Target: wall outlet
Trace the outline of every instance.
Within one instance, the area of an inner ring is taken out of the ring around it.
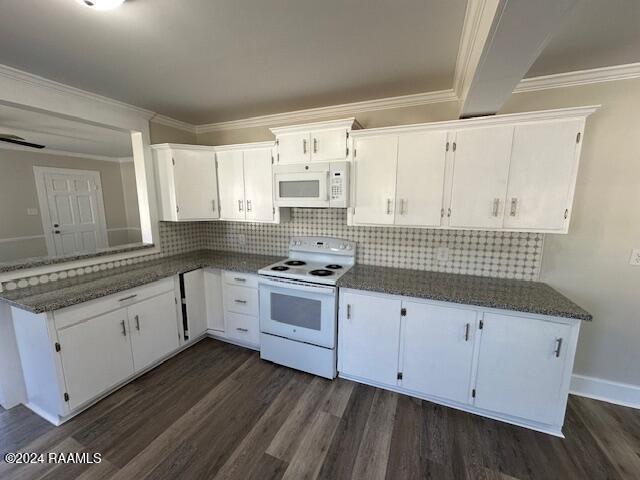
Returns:
[[[449,251],[448,247],[441,247],[443,246],[436,248],[436,257],[437,261],[441,263],[445,263],[448,261],[449,257]]]
[[[632,252],[630,260],[630,265],[635,266],[640,266],[640,248],[636,249],[633,249]]]
[[[243,246],[246,245],[246,236],[243,234],[238,234],[237,236],[237,240],[239,244]]]

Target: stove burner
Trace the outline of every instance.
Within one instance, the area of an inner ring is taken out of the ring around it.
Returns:
[[[289,267],[282,265],[279,265],[272,267],[271,270],[276,271],[284,271],[289,270]]]
[[[310,275],[323,277],[330,276],[334,274],[332,271],[324,269],[317,269],[309,272]]]
[[[306,265],[306,262],[298,260],[290,260],[285,262],[284,261],[285,265],[292,266],[302,266]]]
[[[340,265],[336,264],[330,264],[325,266],[326,269],[337,270],[344,268]]]

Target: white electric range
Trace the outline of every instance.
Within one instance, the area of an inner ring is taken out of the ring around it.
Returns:
[[[355,264],[356,243],[347,240],[325,237],[295,237],[290,241],[289,258],[259,270],[261,358],[280,364],[329,378],[336,378],[337,317],[337,280]]]

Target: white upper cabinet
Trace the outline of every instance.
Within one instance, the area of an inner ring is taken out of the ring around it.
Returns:
[[[262,149],[248,150],[244,152],[244,176],[246,211],[246,220],[251,221],[259,221],[270,222],[274,220],[272,165],[272,148],[264,148]]]
[[[345,161],[349,156],[348,136],[351,129],[360,128],[354,118],[340,120],[274,128],[270,129],[276,137],[276,161],[281,164],[303,163],[313,161]]]
[[[396,207],[395,224],[406,226],[440,226],[443,200],[446,158],[447,131],[431,131],[399,135],[395,205]]]
[[[165,144],[153,146],[155,159],[156,176],[158,183],[158,195],[160,206],[160,220],[175,221],[212,220],[219,219],[218,192],[215,161],[215,154],[212,148],[194,146]]]
[[[453,150],[453,180],[451,190],[450,212],[447,212],[450,227],[476,228],[481,229],[485,228],[494,229],[502,227],[505,200],[507,187],[513,130],[513,126],[497,126],[493,127],[465,129],[456,132]]]
[[[244,183],[243,150],[230,150],[216,153],[218,171],[220,203],[220,218],[224,220],[245,220],[245,194]]]
[[[514,132],[510,170],[504,220],[504,227],[510,229],[527,229],[557,231],[566,231],[577,174],[580,142],[584,125],[584,119],[571,119],[573,120],[517,125]]]
[[[396,170],[398,151],[398,137],[393,135],[369,136],[358,138],[354,141],[355,156],[354,161],[355,196],[354,223],[359,224],[367,224],[390,225],[394,223],[396,179]]]

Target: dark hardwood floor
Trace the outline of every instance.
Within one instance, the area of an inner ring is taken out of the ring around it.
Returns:
[[[640,411],[573,396],[569,399],[564,440],[401,395],[339,379],[333,382],[261,361],[257,353],[207,338],[97,404],[61,427],[54,427],[21,406],[8,411],[0,409],[0,454],[9,451],[102,453],[101,464],[67,465],[62,464],[12,465],[0,462],[0,479],[205,479],[212,478],[241,479],[319,478],[326,479],[405,479],[422,478],[445,479],[640,479]]]

